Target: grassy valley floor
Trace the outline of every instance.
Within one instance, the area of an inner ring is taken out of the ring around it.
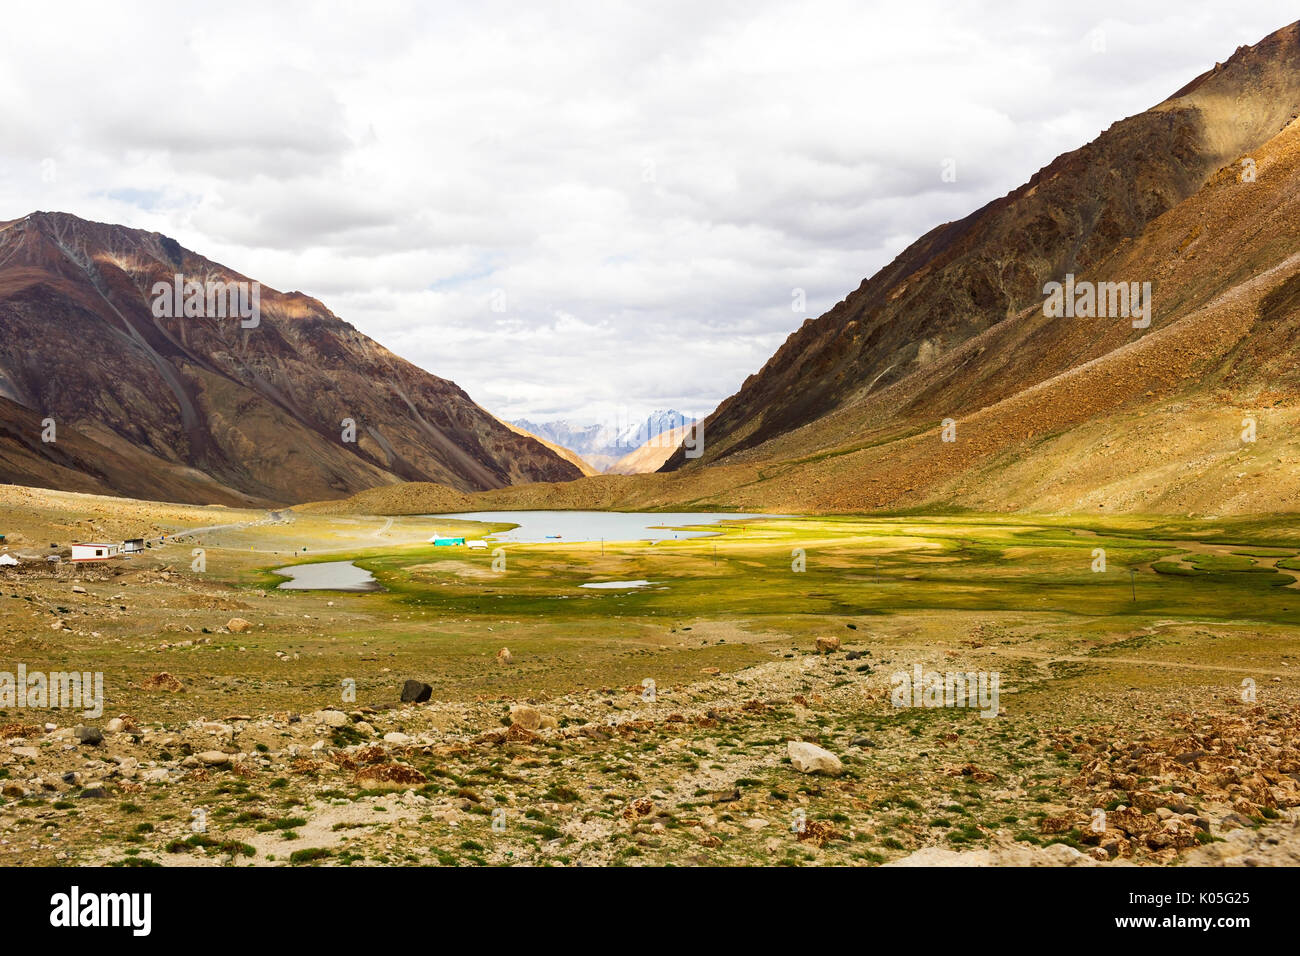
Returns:
[[[11,707],[0,713],[0,862],[12,864],[559,864],[1292,862],[1300,767],[1300,531],[1289,518],[1195,522],[1164,518],[914,515],[746,520],[712,538],[638,543],[506,545],[503,552],[427,546],[433,532],[475,537],[489,529],[446,519],[197,508],[3,488],[0,515],[12,551],[36,555],[85,537],[151,537],[145,556],[98,565],[0,567],[0,670],[103,672],[104,715]],[[1002,689],[996,718],[969,708],[894,707],[891,675],[922,670],[998,672]],[[367,593],[283,591],[273,568],[304,561],[348,559],[371,572],[386,590]],[[791,742],[809,741],[839,758],[834,772],[803,773],[791,760]],[[429,684],[428,703],[400,703],[405,680]],[[643,580],[647,588],[583,589],[582,583]],[[101,743],[79,741],[81,724],[104,732]]]

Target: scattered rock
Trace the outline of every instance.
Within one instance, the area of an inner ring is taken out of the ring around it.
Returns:
[[[405,764],[389,763],[369,766],[362,769],[355,774],[354,781],[357,785],[367,789],[406,789],[427,783],[427,777],[419,771]]]
[[[400,700],[404,703],[423,703],[430,700],[432,692],[431,685],[411,679],[406,681],[401,689]]]
[[[536,731],[542,726],[542,713],[536,708],[526,704],[517,704],[510,707],[510,721],[512,726],[517,726],[529,731]]]
[[[167,672],[160,672],[145,680],[143,684],[144,689],[161,690],[169,692],[179,692],[184,688],[181,681]]]
[[[820,773],[834,776],[842,772],[843,766],[839,758],[825,749],[804,741],[790,741],[787,748],[790,761],[796,769],[805,774]]]

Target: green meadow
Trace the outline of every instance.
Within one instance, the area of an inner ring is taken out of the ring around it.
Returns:
[[[339,612],[326,636],[293,642],[304,654],[298,673],[326,672],[319,686],[330,687],[344,664],[371,694],[390,696],[394,676],[425,679],[443,698],[559,694],[578,689],[633,685],[652,673],[660,682],[696,680],[703,668],[731,669],[808,650],[820,635],[904,657],[919,647],[988,645],[983,650],[1074,681],[1110,680],[1177,685],[1193,669],[1263,671],[1300,651],[1300,536],[1287,521],[1194,522],[1157,518],[1087,519],[928,514],[747,520],[706,527],[721,533],[697,539],[599,544],[508,544],[501,551],[423,546],[370,549],[311,560],[352,560],[372,573],[386,590],[370,594],[276,591],[280,578],[263,569],[241,575],[242,587],[261,588],[279,604],[320,605],[329,597]],[[648,580],[644,588],[586,589],[585,583]],[[991,643],[971,633],[987,624],[1007,631]],[[509,668],[494,667],[494,655],[508,646],[516,662]],[[503,528],[462,526],[472,536]]]
[[[1227,686],[1245,675],[1284,675],[1300,653],[1300,538],[1286,521],[1214,522],[928,514],[747,520],[707,526],[716,536],[659,542],[510,544],[502,551],[365,541],[385,519],[291,526],[297,551],[281,526],[242,529],[236,546],[209,540],[207,574],[189,574],[166,585],[119,583],[91,599],[84,622],[54,641],[34,634],[19,648],[30,665],[54,668],[89,658],[112,677],[112,709],[142,718],[212,715],[234,707],[243,712],[305,711],[337,703],[342,680],[356,681],[358,703],[390,704],[407,677],[429,682],[439,700],[556,696],[579,690],[635,686],[650,676],[662,686],[694,682],[713,667],[726,672],[811,651],[818,637],[832,637],[890,667],[957,654],[984,668],[1035,677],[1025,694],[1041,691],[1040,676],[1077,686],[1180,686],[1192,680]],[[274,568],[293,562],[352,560],[375,575],[383,592],[282,591]],[[143,681],[162,670],[186,682],[185,693],[170,695],[141,690]],[[397,519],[393,529],[416,541],[429,519]],[[365,531],[364,547],[339,547],[341,526]],[[648,580],[645,588],[587,589],[585,583]],[[473,536],[499,529],[464,523],[455,530]],[[224,632],[234,616],[253,623],[242,633]],[[511,666],[495,663],[501,648],[510,648]]]
[[[492,552],[434,548],[372,553],[357,558],[403,606],[472,617],[505,617],[581,625],[624,618],[668,624],[690,618],[742,616],[760,619],[883,616],[916,611],[1026,611],[1071,615],[1081,620],[1155,617],[1300,625],[1300,591],[1296,588],[1300,546],[1278,547],[1286,532],[1249,522],[1237,530],[1217,525],[1201,538],[1192,525],[1092,524],[1012,522],[999,518],[835,518],[764,520],[730,524],[714,537],[663,542],[596,545],[506,545],[504,571],[492,571]],[[646,588],[606,591],[581,589],[584,583],[642,579],[653,582]],[[1105,551],[1105,570],[1100,569],[1095,550]]]

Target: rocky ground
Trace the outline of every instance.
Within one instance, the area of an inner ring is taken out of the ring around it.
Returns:
[[[885,677],[867,652],[843,648],[805,654],[652,692],[639,684],[540,700],[400,703],[396,684],[390,704],[259,715],[228,713],[172,725],[117,716],[90,730],[65,722],[0,726],[4,806],[0,811],[0,860],[12,864],[212,865],[325,864],[898,864],[902,865],[1283,864],[1300,861],[1296,808],[1300,803],[1300,702],[1290,698],[1259,707],[1205,697],[1184,713],[1173,700],[1148,702],[1155,719],[1145,720],[1119,697],[1087,701],[1107,718],[1090,726],[1017,713],[1013,697],[996,719],[958,710],[894,711]],[[159,694],[184,692],[161,673],[152,688]],[[419,698],[428,686],[412,682],[404,696]]]
[[[143,557],[86,567],[32,560],[0,570],[0,675],[18,668],[104,672],[105,713],[0,705],[0,863],[15,865],[308,865],[385,864],[710,865],[1270,865],[1296,862],[1300,719],[1291,588],[1255,586],[1293,553],[1271,528],[1255,532],[1274,546],[1172,543],[1055,531],[917,519],[735,528],[715,541],[668,547],[512,547],[509,576],[490,573],[491,554],[446,556],[425,545],[431,519],[203,509],[0,489],[0,516],[20,555],[97,530],[109,537],[168,536]],[[998,671],[1003,685],[996,718],[963,708],[894,707],[890,678],[919,664],[930,671]],[[364,559],[390,590],[356,594],[280,591],[266,571],[305,549]],[[1142,574],[1082,577],[1098,540]],[[584,580],[643,577],[660,582],[656,590],[624,594],[581,590]],[[1188,574],[1158,575],[1146,568],[1164,555]],[[791,571],[792,544],[807,544],[808,570]],[[206,551],[206,572],[188,564],[196,543]]]

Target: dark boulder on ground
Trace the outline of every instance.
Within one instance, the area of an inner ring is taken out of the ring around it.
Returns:
[[[428,684],[413,680],[408,680],[404,683],[401,693],[400,700],[405,703],[423,703],[430,699],[432,692],[432,687]]]

